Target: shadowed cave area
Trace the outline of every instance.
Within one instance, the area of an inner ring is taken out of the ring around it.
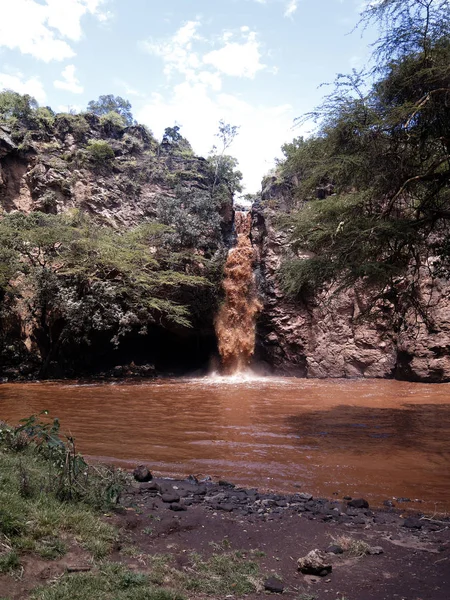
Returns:
[[[123,339],[116,350],[110,341],[110,336],[104,335],[97,336],[92,345],[76,356],[65,356],[61,365],[54,365],[53,371],[49,376],[56,377],[68,376],[81,372],[86,376],[92,375],[149,377],[162,376],[205,375],[208,371],[214,356],[218,355],[216,338],[214,332],[200,332],[193,330],[187,330],[171,331],[162,327],[154,326],[144,336],[137,333],[130,334]]]

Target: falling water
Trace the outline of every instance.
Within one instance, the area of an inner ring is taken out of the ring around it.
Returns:
[[[255,318],[261,307],[256,295],[254,275],[253,271],[254,253],[250,238],[251,216],[250,212],[235,212],[235,225],[237,236],[237,245],[230,250],[225,267],[224,289],[225,293],[225,300],[216,319],[215,327],[218,340],[218,346],[224,372],[229,375],[243,371],[247,368],[254,353],[255,341]]]

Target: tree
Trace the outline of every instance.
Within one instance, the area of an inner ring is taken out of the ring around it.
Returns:
[[[38,108],[38,103],[33,97],[27,94],[23,95],[20,94],[11,90],[3,90],[0,94],[0,118],[7,120],[13,118],[20,120],[23,120],[29,118],[33,111]]]
[[[161,145],[164,148],[170,153],[179,152],[183,152],[189,154],[193,154],[192,148],[189,142],[186,138],[181,135],[180,130],[181,129],[179,125],[175,125],[172,127],[167,127],[164,132],[162,140]]]
[[[99,116],[103,116],[113,112],[119,114],[124,118],[126,125],[131,126],[134,122],[133,116],[131,110],[132,107],[130,102],[119,96],[114,97],[111,93],[110,95],[102,95],[95,101],[93,100],[88,103],[87,110]]]
[[[293,257],[285,261],[282,276],[286,291],[294,295],[312,286],[336,280],[342,285],[351,285],[360,278],[378,285],[380,290],[392,297],[401,293],[417,306],[420,272],[432,254],[441,270],[449,266],[450,202],[450,25],[449,2],[440,0],[383,0],[370,5],[362,15],[362,23],[375,19],[381,28],[380,38],[375,45],[374,82],[355,72],[348,76],[338,76],[335,89],[312,115],[319,123],[318,133],[307,140],[299,139],[285,147],[286,159],[280,168],[287,175],[296,174],[300,182],[296,192],[301,207],[286,219],[286,226],[292,229],[292,249],[306,248],[316,254],[310,260],[300,260]],[[335,194],[323,200],[317,200],[317,188],[329,185]]]
[[[239,127],[227,123],[226,124],[222,118],[219,123],[218,132],[214,135],[219,138],[221,145],[219,151],[214,144],[211,154],[211,161],[214,166],[214,180],[212,190],[212,195],[214,195],[215,190],[218,180],[219,174],[225,155],[226,150],[230,147],[239,131]]]
[[[42,360],[41,376],[46,376],[50,364],[62,354],[65,349],[89,343],[94,331],[108,331],[112,342],[118,346],[122,337],[134,329],[144,331],[147,326],[155,321],[166,326],[171,323],[186,327],[190,325],[188,307],[179,301],[182,289],[208,287],[208,282],[200,276],[186,273],[179,265],[179,258],[162,245],[168,230],[164,225],[152,223],[121,233],[111,228],[98,226],[83,214],[60,215],[12,213],[4,216],[0,222],[0,257],[2,261],[0,272],[0,285],[3,294],[15,300],[28,324]]]

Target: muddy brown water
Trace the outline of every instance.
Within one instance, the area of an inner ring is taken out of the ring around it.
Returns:
[[[213,378],[179,379],[133,382],[78,383],[62,382],[0,385],[0,419],[15,423],[27,416],[45,409],[60,419],[63,430],[76,438],[78,449],[87,455],[120,464],[148,463],[156,472],[168,475],[210,475],[244,485],[283,491],[307,491],[316,495],[361,496],[378,505],[384,500],[401,497],[424,502],[401,504],[422,510],[450,511],[450,384],[431,385],[384,380],[310,380],[290,378]]]

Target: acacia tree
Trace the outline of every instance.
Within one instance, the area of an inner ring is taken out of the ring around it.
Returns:
[[[193,272],[186,274],[178,256],[162,246],[168,228],[153,222],[120,234],[111,228],[98,226],[82,214],[68,215],[29,214],[13,213],[4,216],[0,222],[0,295],[7,296],[21,306],[20,312],[27,321],[42,360],[41,376],[46,376],[50,363],[55,360],[63,348],[89,343],[95,330],[109,332],[113,344],[118,345],[125,334],[137,328],[142,331],[154,321],[164,325],[173,324],[189,327],[189,307],[179,301],[185,288],[208,288],[208,282]]]
[[[294,295],[308,287],[338,278],[346,286],[363,277],[378,284],[390,296],[397,288],[398,279],[408,268],[411,283],[406,290],[411,302],[416,303],[419,273],[428,254],[436,256],[434,274],[441,273],[448,263],[450,211],[450,19],[449,1],[441,0],[383,0],[370,5],[361,16],[363,25],[376,20],[380,27],[380,37],[374,48],[375,67],[371,75],[376,77],[373,84],[357,73],[338,77],[336,89],[313,115],[319,122],[318,134],[307,140],[299,140],[285,147],[286,159],[282,167],[285,173],[299,174],[298,200],[311,200],[287,220],[292,229],[293,248],[305,247],[317,254],[310,260],[286,260],[282,275],[286,290]],[[314,200],[317,188],[327,184],[333,185],[334,195],[324,200]]]
[[[211,152],[211,156],[210,160],[214,167],[214,179],[212,189],[212,195],[213,197],[219,178],[219,172],[227,169],[223,169],[224,163],[229,161],[230,157],[226,157],[225,153],[231,145],[238,134],[239,130],[239,126],[236,126],[226,123],[222,118],[219,123],[218,132],[214,135],[219,138],[221,144],[219,149],[214,145]]]
[[[111,94],[107,95],[101,95],[97,100],[93,100],[88,103],[87,108],[88,112],[91,112],[99,116],[103,116],[113,112],[122,116],[128,126],[132,125],[134,122],[133,116],[131,110],[132,107],[129,101],[119,96],[114,97],[114,95]]]

